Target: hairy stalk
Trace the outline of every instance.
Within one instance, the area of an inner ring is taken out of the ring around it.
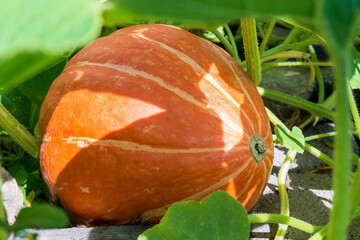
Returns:
[[[278,188],[280,199],[281,205],[280,214],[284,216],[288,216],[290,215],[289,202],[288,195],[286,189],[286,179],[288,175],[288,172],[297,152],[293,150],[290,150],[287,154],[283,164],[282,165],[279,171],[278,178]],[[275,240],[280,240],[284,239],[288,226],[289,225],[279,224],[279,228],[276,234]]]
[[[39,149],[39,147],[38,143],[32,134],[29,133],[24,126],[19,123],[5,108],[0,102],[0,127],[4,129],[14,141],[18,144],[27,152],[32,156],[36,158],[37,158]]]
[[[261,79],[261,66],[259,50],[258,43],[257,39],[256,24],[255,18],[246,18],[241,20],[242,33],[243,37],[245,54],[246,65],[247,69],[247,73],[252,81],[257,87],[260,83]]]

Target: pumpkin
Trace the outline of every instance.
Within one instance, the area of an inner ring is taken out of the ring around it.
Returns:
[[[272,167],[273,151],[272,134],[262,100],[256,88],[240,67],[224,50],[212,43],[177,27],[157,24],[126,27],[107,36],[97,39],[77,53],[67,64],[63,71],[51,86],[41,108],[39,125],[43,140],[40,153],[40,162],[42,174],[51,194],[57,198],[65,210],[75,218],[89,224],[116,224],[132,222],[136,220],[148,222],[158,221],[174,202],[189,200],[199,200],[214,191],[223,190],[241,202],[247,210],[251,209],[263,193]]]

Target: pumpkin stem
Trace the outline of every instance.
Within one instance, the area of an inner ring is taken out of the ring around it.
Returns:
[[[266,155],[266,145],[265,141],[262,137],[256,136],[254,136],[250,141],[250,149],[252,153],[254,158],[255,158],[257,162],[260,162]]]

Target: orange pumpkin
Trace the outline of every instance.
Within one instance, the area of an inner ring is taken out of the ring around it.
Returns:
[[[40,116],[40,130],[43,137],[40,159],[42,173],[52,195],[56,196],[70,215],[89,224],[116,223],[125,223],[138,219],[147,222],[160,219],[170,205],[177,201],[198,200],[219,189],[226,191],[241,202],[247,210],[251,209],[263,193],[272,167],[273,151],[272,134],[262,100],[255,87],[235,61],[218,46],[177,27],[153,24],[132,26],[117,31],[106,37],[99,38],[76,54],[68,63],[63,72],[53,83],[42,106]]]

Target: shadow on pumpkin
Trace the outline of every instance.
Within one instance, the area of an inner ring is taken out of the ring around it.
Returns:
[[[118,69],[121,63],[110,63],[92,64],[86,62],[77,66],[68,67],[49,92],[49,107],[41,125],[46,126],[49,136],[45,136],[42,151],[42,159],[48,154],[57,161],[50,164],[48,160],[42,160],[42,165],[44,178],[49,184],[50,191],[59,197],[61,205],[71,214],[89,224],[120,223],[157,220],[175,200],[197,200],[203,198],[211,191],[219,189],[225,190],[242,201],[248,211],[255,203],[266,184],[264,177],[271,167],[272,154],[268,154],[266,164],[257,164],[249,152],[249,142],[251,137],[266,133],[266,127],[257,130],[256,107],[248,104],[248,96],[235,91],[240,88],[231,71],[222,60],[211,62],[205,54],[200,61],[207,73],[197,77],[191,65],[184,71],[175,55],[172,59],[165,59],[162,68],[149,75],[144,74],[155,66],[142,66],[142,72],[126,68]],[[258,107],[262,104],[261,98],[255,94],[256,89],[252,87],[247,89]],[[224,83],[214,82],[213,76],[224,79]],[[240,107],[228,102],[230,95]],[[73,61],[80,62],[81,55]],[[152,58],[158,58],[154,51]],[[245,121],[243,114],[248,115]]]

